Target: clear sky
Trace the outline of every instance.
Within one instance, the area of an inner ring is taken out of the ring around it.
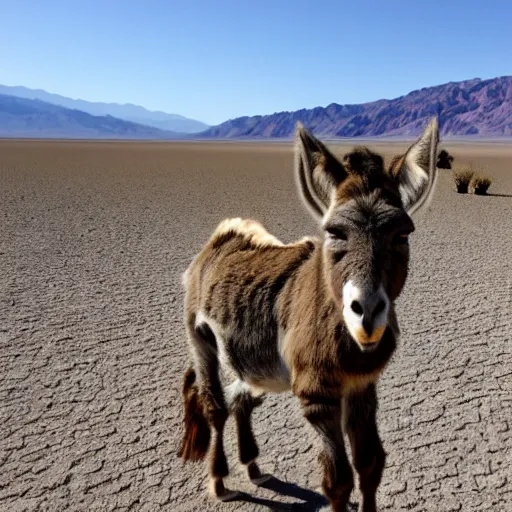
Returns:
[[[177,113],[213,124],[238,116],[260,114],[339,103],[355,103],[396,97],[421,87],[477,77],[486,78],[512,74],[512,0],[431,0],[424,2],[413,0],[121,0],[0,0],[0,84],[20,85],[87,100],[139,104],[150,109]]]

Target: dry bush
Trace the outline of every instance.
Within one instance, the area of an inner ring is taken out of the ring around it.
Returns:
[[[480,175],[475,175],[471,181],[470,186],[470,192],[479,195],[485,195],[492,182],[492,181],[489,177]]]
[[[454,157],[448,153],[449,152],[443,149],[439,152],[436,167],[442,169],[452,169],[452,164],[454,160]]]
[[[459,193],[468,193],[469,186],[474,175],[474,171],[470,168],[464,169],[456,171],[455,170],[453,174],[456,187],[456,191]]]

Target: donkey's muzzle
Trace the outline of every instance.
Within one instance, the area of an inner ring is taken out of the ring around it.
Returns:
[[[383,288],[381,287],[375,291],[369,292],[358,287],[350,281],[345,284],[343,292],[343,314],[346,325],[351,335],[363,351],[374,349],[382,338],[387,326],[387,320],[389,309],[389,300]]]

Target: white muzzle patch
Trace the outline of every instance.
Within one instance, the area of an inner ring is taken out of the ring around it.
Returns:
[[[347,281],[343,288],[343,317],[348,330],[353,339],[355,340],[362,350],[370,350],[376,347],[385,332],[387,325],[390,302],[388,297],[382,286],[375,292],[370,294],[366,293],[355,285],[352,281]]]

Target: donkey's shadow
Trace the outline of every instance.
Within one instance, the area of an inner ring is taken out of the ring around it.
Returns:
[[[325,497],[320,493],[306,489],[295,484],[286,482],[272,476],[269,480],[259,486],[260,487],[273,491],[278,494],[291,497],[301,501],[300,502],[290,503],[284,503],[270,499],[260,498],[247,493],[240,492],[236,501],[242,501],[266,507],[275,512],[293,511],[310,512],[316,512],[328,506],[329,504]],[[347,512],[357,511],[357,506],[349,505]]]
[[[497,197],[501,197],[512,198],[512,194],[500,193],[489,193],[489,192],[485,194],[486,196]]]

